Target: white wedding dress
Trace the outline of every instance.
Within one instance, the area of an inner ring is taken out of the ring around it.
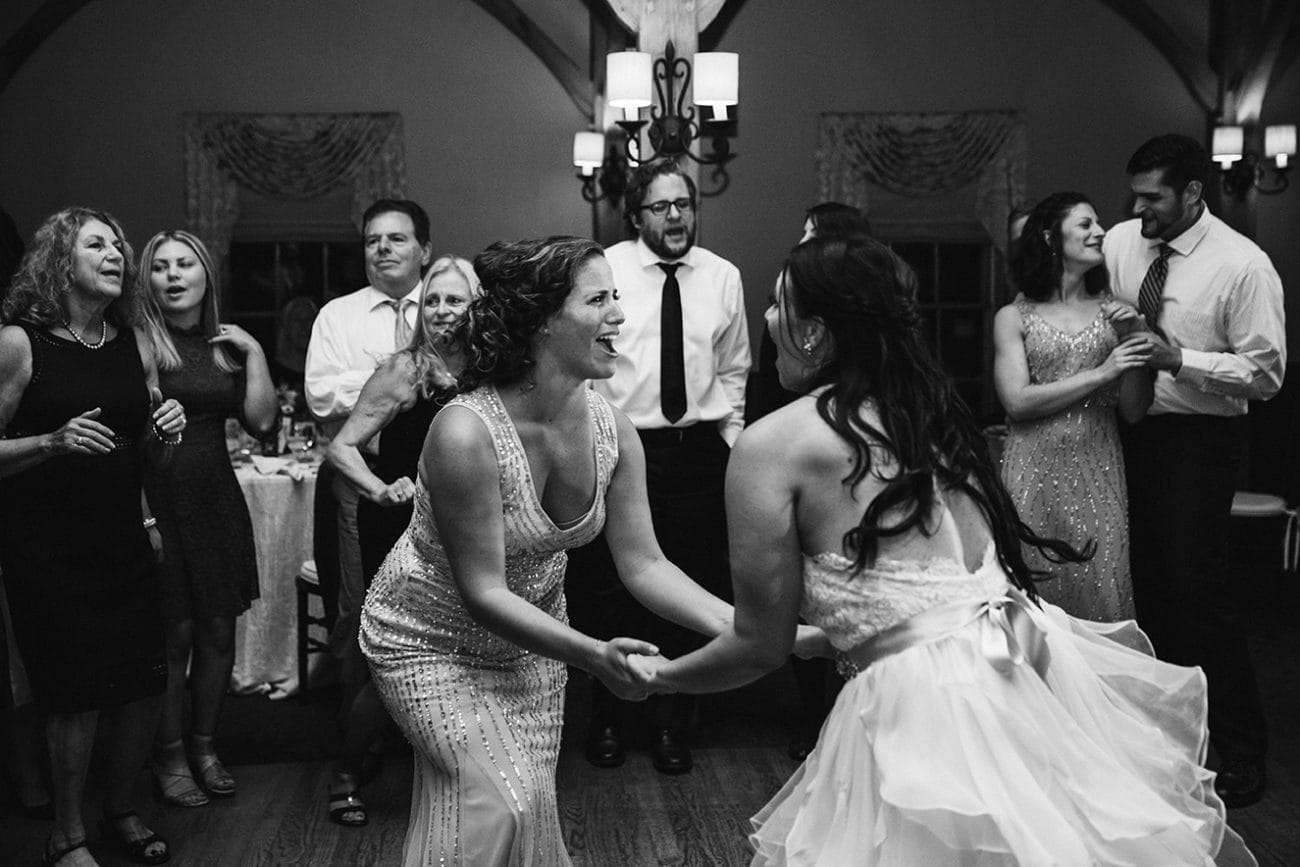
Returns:
[[[888,865],[894,867],[957,865],[1253,865],[1254,859],[1224,821],[1224,809],[1203,766],[1206,750],[1206,682],[1201,670],[1162,663],[1152,656],[1149,642],[1132,621],[1109,624],[1079,621],[1052,605],[1037,606],[1009,583],[974,507],[955,498],[934,533],[891,540],[871,567],[855,572],[852,562],[833,552],[805,558],[802,616],[826,632],[850,675],[821,731],[817,746],[787,784],[754,819],[755,865]],[[969,560],[962,538],[978,540],[981,559]]]

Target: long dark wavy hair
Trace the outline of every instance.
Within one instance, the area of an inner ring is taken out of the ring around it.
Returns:
[[[1081,561],[1091,556],[1059,540],[1040,537],[1021,521],[990,457],[983,433],[924,342],[912,270],[885,246],[867,237],[843,239],[812,239],[796,247],[784,265],[782,303],[800,319],[818,318],[830,334],[829,355],[808,387],[829,386],[817,399],[817,413],[854,451],[852,468],[842,482],[853,487],[874,471],[871,446],[883,447],[895,459],[898,469],[867,508],[859,524],[843,536],[844,551],[860,569],[874,561],[880,540],[917,530],[929,534],[928,521],[940,490],[957,490],[974,500],[990,527],[999,562],[1016,586],[1034,596],[1034,580],[1045,575],[1028,567],[1021,544],[1036,546],[1050,562]],[[870,404],[877,409],[881,426],[876,427],[863,410]]]
[[[74,206],[54,213],[36,230],[31,244],[21,262],[0,310],[0,322],[8,324],[22,321],[41,328],[49,329],[62,325],[68,316],[67,297],[74,283],[73,255],[77,237],[82,227],[91,220],[99,220],[112,228],[122,246],[122,292],[105,310],[105,318],[119,328],[131,328],[140,322],[140,299],[134,254],[119,222],[107,212],[93,208]]]
[[[460,377],[460,387],[464,392],[485,384],[499,385],[529,379],[534,364],[533,341],[547,320],[562,307],[582,266],[592,258],[604,255],[601,246],[590,240],[567,236],[555,236],[544,239],[494,243],[476,256],[472,267],[481,281],[482,291],[471,303],[457,330],[465,353],[465,366]]]
[[[1091,201],[1081,193],[1065,191],[1051,194],[1036,205],[1030,212],[1019,239],[1012,252],[1011,267],[1012,277],[1016,286],[1025,297],[1034,301],[1045,301],[1060,287],[1064,271],[1062,256],[1063,241],[1061,226],[1075,206],[1082,204],[1092,205]],[[1105,264],[1100,264],[1084,273],[1084,286],[1089,295],[1097,296],[1109,288],[1109,276]]]

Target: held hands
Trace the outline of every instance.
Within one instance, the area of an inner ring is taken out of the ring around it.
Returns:
[[[223,343],[228,344],[246,357],[252,354],[262,354],[261,346],[255,338],[245,330],[239,326],[231,324],[221,324],[218,328],[218,334],[210,339],[208,343]]]
[[[160,390],[156,386],[151,388],[151,399],[153,410],[151,417],[152,423],[161,440],[174,439],[180,435],[185,428],[187,423],[183,407],[176,399],[170,398],[164,401]]]
[[[381,488],[379,492],[373,495],[368,495],[371,500],[378,505],[387,507],[394,506],[410,502],[414,498],[415,487],[414,483],[410,477],[404,476]]]
[[[1143,331],[1132,334],[1116,346],[1100,367],[1108,382],[1115,379],[1127,371],[1147,367],[1152,359],[1154,351],[1154,342],[1160,338],[1148,331]]]
[[[114,431],[97,420],[101,412],[101,408],[97,407],[71,419],[51,435],[49,451],[56,455],[77,454],[105,454],[113,450]]]
[[[1149,331],[1145,320],[1133,305],[1120,301],[1111,299],[1102,303],[1101,308],[1102,314],[1112,327],[1121,341],[1139,332]]]
[[[627,700],[642,701],[652,692],[639,676],[640,664],[632,661],[657,657],[658,649],[653,645],[640,640],[628,638],[615,638],[604,642],[598,642],[591,669],[591,673],[600,679],[608,689],[620,698]]]

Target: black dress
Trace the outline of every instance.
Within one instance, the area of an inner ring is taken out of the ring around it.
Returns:
[[[382,431],[379,438],[379,450],[370,468],[387,485],[404,476],[415,479],[420,456],[429,427],[437,413],[456,393],[454,389],[436,390],[428,400],[418,393],[415,404],[409,409],[399,413]],[[409,525],[413,510],[411,502],[395,506],[381,506],[363,497],[358,504],[358,532],[365,583],[368,587],[390,550]]]
[[[167,681],[154,555],[141,521],[142,438],[149,420],[150,405],[145,376],[133,332],[126,329],[95,351],[24,324],[32,349],[32,376],[6,434],[12,438],[50,433],[78,414],[100,406],[99,420],[115,432],[117,447],[109,454],[61,455],[0,480],[0,566],[5,576],[15,635],[38,704],[47,712],[72,713],[119,705],[163,692]]]
[[[164,556],[161,568],[163,616],[170,623],[192,618],[236,617],[246,611],[259,592],[254,536],[248,509],[230,462],[225,439],[225,421],[231,417],[243,417],[244,377],[242,373],[226,373],[216,366],[208,339],[197,329],[169,330],[183,365],[175,371],[160,371],[160,387],[164,397],[177,399],[185,408],[188,421],[181,446],[173,448],[169,462],[150,473],[146,480],[147,496],[162,535]]]

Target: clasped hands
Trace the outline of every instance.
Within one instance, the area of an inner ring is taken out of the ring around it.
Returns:
[[[1156,370],[1167,370],[1175,373],[1181,365],[1181,352],[1160,335],[1150,330],[1145,319],[1131,304],[1113,299],[1103,302],[1101,306],[1102,314],[1115,331],[1121,343],[1112,353],[1112,359],[1120,370],[1143,366]]]
[[[616,695],[624,700],[641,701],[654,694],[676,692],[680,691],[660,675],[663,669],[673,661],[661,655],[657,647],[647,642],[629,638],[616,638],[598,644],[597,665],[592,672]],[[833,656],[833,650],[824,632],[820,628],[800,623],[796,629],[792,651],[794,655],[804,659]]]
[[[70,419],[50,436],[49,449],[56,454],[106,454],[114,450],[116,432],[98,419],[103,411],[100,407],[95,407]],[[183,431],[187,424],[183,406],[175,398],[164,400],[159,390],[155,386],[150,393],[152,409],[151,421],[156,430],[167,437],[174,437]]]

